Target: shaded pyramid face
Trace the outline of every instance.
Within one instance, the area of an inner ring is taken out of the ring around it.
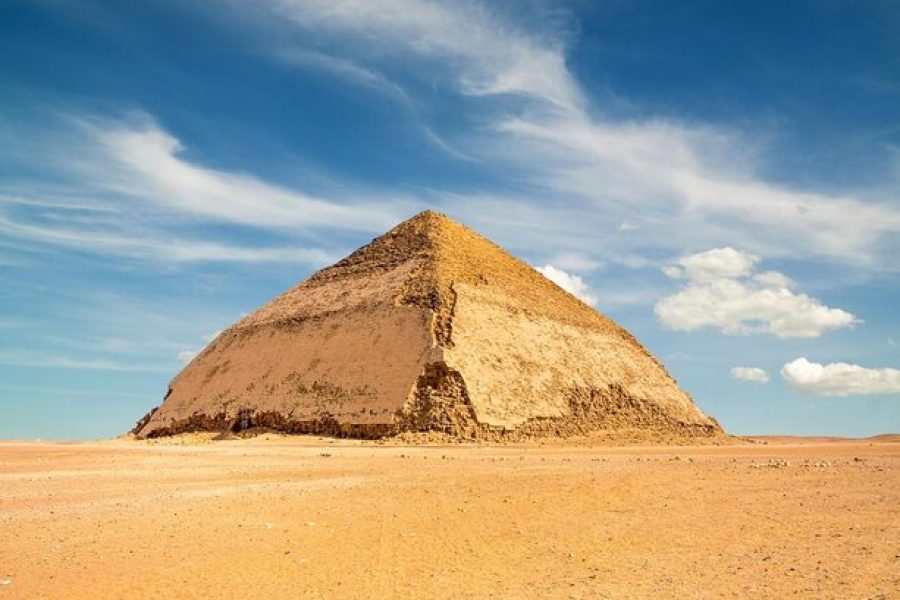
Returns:
[[[407,431],[436,431],[473,438],[587,434],[599,430],[637,429],[685,435],[715,435],[722,432],[717,423],[703,414],[660,365],[629,333],[475,232],[442,215],[429,211],[416,215],[334,265],[319,272],[223,332],[175,377],[161,406],[135,428],[140,438],[197,430],[235,430],[259,425],[284,431],[375,437]]]

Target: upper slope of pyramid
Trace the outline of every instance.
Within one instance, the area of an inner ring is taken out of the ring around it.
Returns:
[[[363,282],[387,273],[402,270],[406,276],[395,301],[434,310],[438,315],[436,327],[439,331],[448,326],[454,299],[453,284],[486,285],[516,299],[527,310],[564,323],[619,333],[630,338],[629,334],[610,320],[562,289],[525,263],[515,258],[502,248],[471,229],[438,212],[426,210],[404,221],[332,266],[322,269],[282,296],[240,322],[238,326],[305,318],[320,306],[311,300],[315,289],[329,284]],[[343,302],[354,302],[354,298],[344,297]],[[450,342],[446,335],[439,336],[443,342]]]

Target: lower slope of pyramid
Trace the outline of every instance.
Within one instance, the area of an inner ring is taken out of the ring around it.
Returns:
[[[258,426],[286,431],[376,437],[407,431],[438,431],[455,436],[475,438],[585,434],[595,431],[629,428],[684,435],[716,435],[722,432],[717,423],[702,413],[660,365],[630,334],[476,233],[439,214],[427,212],[410,219],[333,266],[323,270],[226,330],[176,376],[162,405],[135,428],[141,438],[198,430],[230,430]]]

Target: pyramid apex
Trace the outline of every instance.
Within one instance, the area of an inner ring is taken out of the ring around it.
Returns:
[[[401,228],[405,225],[410,224],[418,224],[435,225],[443,223],[458,223],[445,214],[431,209],[427,209],[414,215],[405,221],[401,222],[396,228]]]
[[[445,218],[450,219],[447,215],[438,211],[431,209],[426,209],[414,215],[411,219],[439,218]]]
[[[413,218],[420,217],[432,217],[447,216],[433,209],[426,209],[416,214]]]
[[[412,240],[409,247],[414,248],[423,240],[429,240],[426,244],[431,245],[435,244],[444,245],[452,238],[460,236],[480,236],[462,224],[443,213],[429,209],[420,212],[400,223],[385,234],[382,238],[389,239],[400,239]]]

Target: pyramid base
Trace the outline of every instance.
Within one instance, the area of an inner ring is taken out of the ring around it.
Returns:
[[[313,419],[297,420],[277,412],[240,410],[237,416],[229,416],[224,411],[214,415],[196,414],[147,433],[145,437],[154,438],[197,432],[237,433],[251,429],[292,434],[304,434],[363,439],[380,439],[399,436],[412,441],[416,434],[436,434],[440,439],[494,442],[513,442],[544,438],[594,437],[617,437],[617,433],[627,434],[622,437],[664,441],[721,437],[725,435],[718,423],[689,423],[674,419],[656,405],[633,397],[616,385],[603,389],[572,389],[567,399],[568,414],[557,417],[538,417],[529,419],[515,428],[502,428],[479,422],[460,374],[443,363],[428,364],[418,381],[412,397],[396,414],[392,423],[346,423],[326,414]]]
[[[567,398],[567,414],[556,417],[533,417],[513,428],[498,427],[479,422],[466,390],[462,375],[441,362],[428,366],[419,381],[413,399],[399,412],[395,421],[393,435],[416,433],[441,433],[448,439],[465,439],[483,441],[521,441],[538,438],[562,438],[592,436],[599,432],[612,433],[641,431],[646,439],[699,438],[715,438],[725,434],[714,418],[708,423],[691,423],[675,419],[657,405],[631,396],[621,386],[613,385],[605,389],[584,388],[571,390]]]

